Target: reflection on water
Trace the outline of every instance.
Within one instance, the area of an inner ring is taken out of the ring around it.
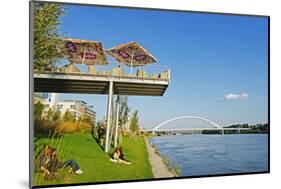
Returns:
[[[156,145],[162,155],[170,160],[172,166],[180,166],[182,171],[182,176],[210,175],[215,174],[240,173],[247,172],[259,172],[268,170],[268,134],[242,134],[240,135],[174,135],[155,137],[151,139],[152,144]]]

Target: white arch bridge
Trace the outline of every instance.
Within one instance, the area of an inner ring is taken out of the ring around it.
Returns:
[[[152,129],[145,129],[140,131],[145,132],[152,132],[153,134],[157,132],[177,132],[194,131],[213,130],[220,130],[222,135],[224,132],[226,130],[234,130],[238,131],[239,134],[241,130],[249,130],[252,128],[225,128],[219,124],[215,122],[205,118],[196,116],[180,116],[178,117],[172,118],[168,120],[163,122]],[[168,123],[178,120],[182,120],[180,119],[191,119],[200,120],[208,123],[214,127],[196,128],[198,127],[194,128],[162,128],[164,129],[160,128]]]

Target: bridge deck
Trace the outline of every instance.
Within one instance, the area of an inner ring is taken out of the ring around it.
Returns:
[[[34,74],[34,92],[46,92],[69,93],[108,94],[109,86],[109,81],[113,81],[114,84],[113,91],[114,94],[124,95],[147,96],[163,96],[169,84],[169,79],[151,78],[145,78],[130,76],[99,75],[74,73],[69,74],[58,72],[57,73],[51,72],[39,72]]]
[[[146,129],[142,130],[140,131],[142,132],[174,132],[189,131],[195,131],[210,130],[221,130],[221,128],[183,128],[181,129],[159,129],[155,130],[151,129],[145,130]],[[223,128],[223,130],[242,130],[240,131],[245,130],[251,130],[251,128]]]

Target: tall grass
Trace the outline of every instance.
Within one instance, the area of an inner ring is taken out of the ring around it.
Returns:
[[[66,154],[66,148],[64,142],[63,143],[64,135],[56,130],[52,131],[50,129],[48,138],[44,140],[49,142],[48,143],[44,142],[39,143],[35,142],[34,157],[34,163],[35,167],[39,167],[38,162],[39,164],[38,159],[40,155],[45,147],[47,145],[56,149],[57,156],[58,160],[61,160],[65,158]],[[43,183],[53,184],[53,182],[62,181],[66,179],[67,179],[67,175],[65,171],[59,169],[57,173],[54,173],[53,177],[49,177],[49,178],[44,175],[39,170],[35,170],[34,179],[34,185],[39,185]]]
[[[72,149],[64,143],[64,134],[71,133],[90,133],[93,128],[93,124],[91,118],[87,116],[83,116],[76,120],[71,112],[67,111],[62,115],[60,111],[55,111],[52,109],[44,110],[44,106],[39,99],[34,99],[34,131],[35,135],[34,140],[34,155],[33,159],[34,161],[34,165],[37,169],[35,170],[34,177],[34,185],[50,184],[57,183],[57,179],[62,180],[68,179],[67,172],[66,170],[58,170],[57,173],[58,177],[54,177],[46,178],[38,169],[38,160],[42,152],[46,145],[50,146],[56,149],[56,152],[58,160],[65,160],[65,157],[70,153]]]

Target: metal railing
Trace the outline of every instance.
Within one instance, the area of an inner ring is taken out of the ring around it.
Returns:
[[[37,74],[44,73],[55,74],[74,75],[78,75],[82,76],[84,75],[98,77],[98,76],[103,77],[127,78],[141,79],[158,80],[165,80],[170,81],[170,70],[167,66],[163,65],[159,65],[159,63],[146,65],[141,67],[135,67],[131,68],[123,64],[117,63],[114,64],[110,62],[110,64],[106,65],[93,65],[95,72],[89,72],[88,65],[82,64],[72,64],[66,63],[57,65],[51,69],[47,70],[34,70],[34,73]],[[73,67],[68,67],[71,65]]]

